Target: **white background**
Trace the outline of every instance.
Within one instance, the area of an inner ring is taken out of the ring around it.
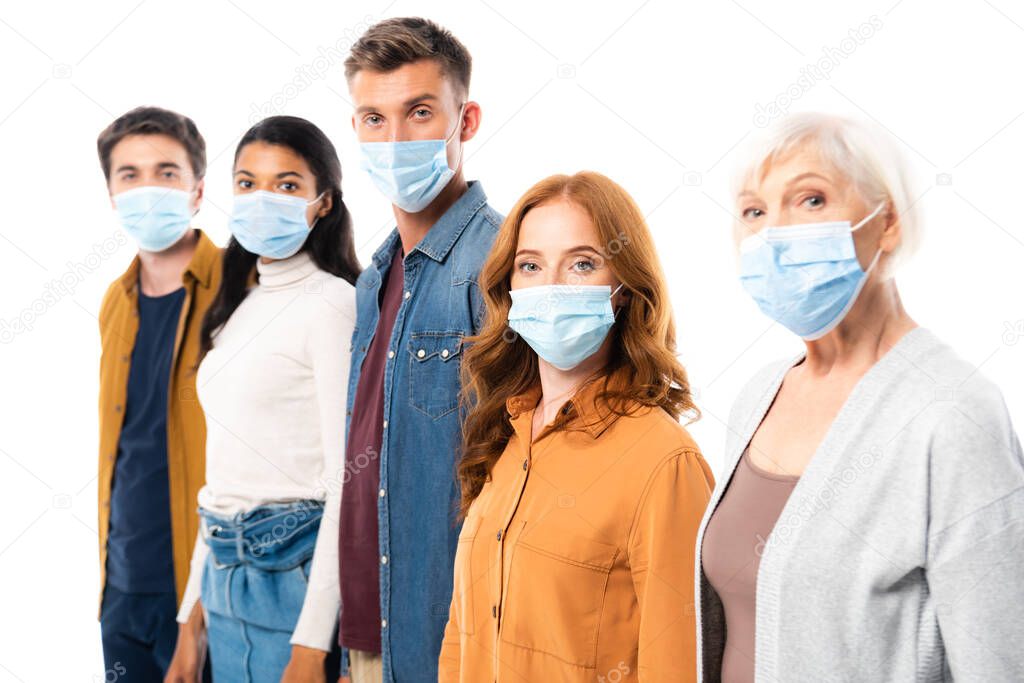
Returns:
[[[705,416],[691,430],[717,471],[728,409],[741,384],[763,363],[799,349],[799,341],[761,316],[736,283],[726,191],[730,151],[754,131],[757,107],[777,100],[788,110],[821,109],[874,119],[899,138],[918,175],[926,232],[924,248],[898,279],[907,309],[1000,384],[1018,426],[1024,423],[1024,236],[1020,152],[1024,147],[1024,92],[1019,83],[1024,56],[1024,9],[1008,0],[938,3],[915,0],[830,4],[818,0],[765,7],[752,1],[689,3],[668,0],[593,2],[245,2],[224,1],[7,3],[0,10],[0,325],[29,320],[31,329],[3,336],[0,356],[0,681],[85,681],[104,679],[97,622],[96,405],[99,345],[96,315],[104,288],[127,266],[135,251],[131,241],[99,258],[96,245],[118,232],[95,151],[95,136],[116,116],[141,103],[164,106],[194,117],[208,143],[207,199],[196,223],[224,244],[231,160],[237,138],[262,114],[287,113],[312,119],[335,141],[343,160],[345,198],[354,214],[360,256],[364,264],[391,226],[390,208],[359,172],[341,61],[353,37],[378,18],[418,13],[452,28],[475,57],[471,94],[485,112],[480,134],[467,148],[467,177],[482,179],[493,205],[504,213],[531,183],[551,173],[593,168],[624,184],[647,214],[671,283],[681,351]],[[41,304],[51,280],[70,277],[74,290]],[[830,78],[806,77],[806,66],[830,60]],[[853,42],[849,32],[874,21],[871,37]],[[288,87],[298,77],[308,84],[300,91]]]

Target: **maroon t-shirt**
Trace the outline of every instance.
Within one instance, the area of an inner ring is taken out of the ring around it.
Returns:
[[[380,314],[375,333],[363,362],[353,404],[346,447],[346,464],[339,523],[339,553],[341,608],[339,643],[344,647],[374,653],[381,653],[381,623],[379,577],[378,507],[380,495],[380,454],[382,443],[384,404],[384,373],[393,327],[402,299],[404,282],[402,249],[399,244],[385,279],[380,302]]]

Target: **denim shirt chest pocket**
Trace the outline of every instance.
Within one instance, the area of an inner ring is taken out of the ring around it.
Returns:
[[[410,334],[407,346],[409,373],[409,402],[411,407],[434,419],[438,419],[455,411],[458,406],[460,387],[460,367],[463,333],[456,331],[425,331]]]

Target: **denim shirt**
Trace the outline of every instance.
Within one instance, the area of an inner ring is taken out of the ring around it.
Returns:
[[[464,193],[404,258],[404,293],[393,328],[384,374],[384,428],[379,462],[381,494],[378,499],[383,676],[385,682],[436,681],[438,657],[452,593],[453,563],[460,527],[457,517],[461,492],[455,473],[460,451],[459,371],[464,337],[477,333],[485,307],[477,278],[504,217],[489,206],[481,183],[472,180]],[[396,228],[379,248],[357,282],[357,319],[353,337],[346,423],[347,434],[362,364],[378,324],[380,287],[401,241]]]

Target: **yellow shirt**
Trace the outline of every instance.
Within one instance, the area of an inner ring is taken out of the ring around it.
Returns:
[[[635,413],[619,417],[597,396],[606,384],[599,379],[581,388],[561,409],[572,418],[567,429],[546,429],[531,443],[532,419],[541,392],[539,386],[506,402],[514,433],[466,517],[456,551],[453,597],[439,661],[440,682],[693,681],[696,675],[694,585],[694,549],[697,530],[714,484],[712,474],[688,432],[664,410],[634,404]]]
[[[197,495],[205,479],[205,419],[196,394],[194,368],[198,354],[201,322],[219,288],[221,280],[221,251],[201,230],[195,251],[183,275],[183,282],[186,292],[177,329],[169,383],[167,426],[167,446],[174,570],[178,601],[182,598],[189,571],[189,564],[198,530]],[[138,286],[139,260],[137,255],[126,272],[109,286],[102,302],[99,317],[101,340],[99,411],[98,523],[101,584],[101,597],[106,584],[106,555],[109,526],[111,488],[124,412],[131,356],[138,328]]]

